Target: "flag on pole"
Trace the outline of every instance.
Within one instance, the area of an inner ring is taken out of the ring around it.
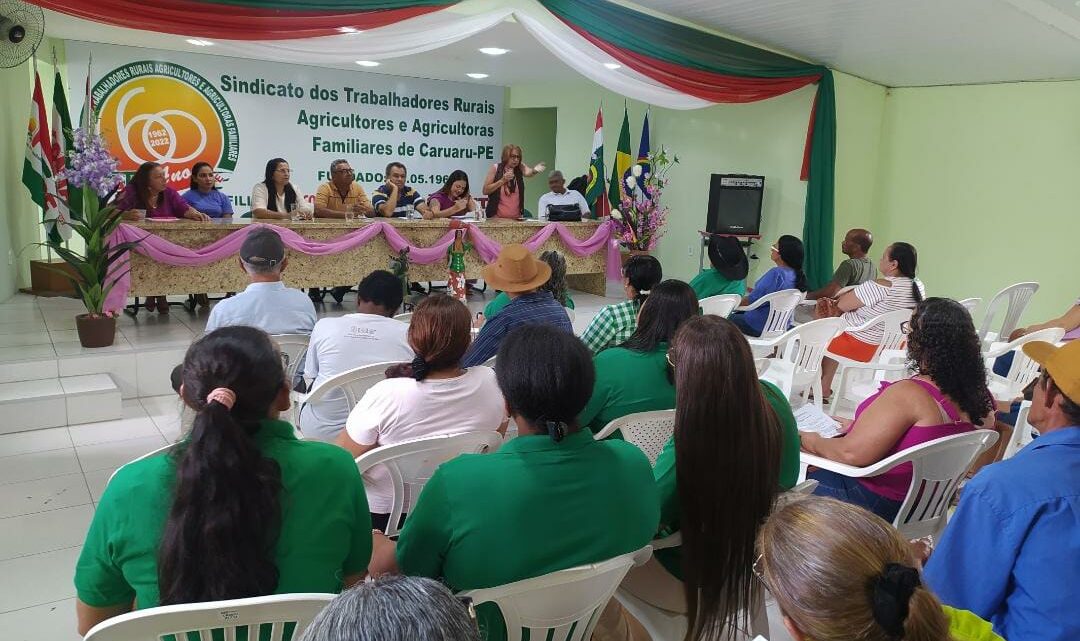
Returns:
[[[649,161],[650,145],[649,122],[648,111],[644,118],[641,136],[639,142],[639,150],[637,159],[634,165],[642,167],[636,179],[637,184],[643,195],[648,199],[648,195],[644,190],[646,177],[651,171],[651,167]]]
[[[56,220],[59,214],[59,201],[51,167],[52,163],[49,156],[52,150],[40,78],[35,68],[35,83],[32,98],[22,179],[23,183],[29,191],[32,199],[42,210],[49,242],[58,244],[64,240]]]
[[[586,201],[596,217],[608,216],[610,209],[604,195],[605,189],[605,179],[603,149],[603,137],[602,132],[603,124],[602,107],[598,109],[594,133],[588,175],[588,181],[585,196]]]
[[[619,208],[623,189],[623,177],[632,165],[630,136],[628,114],[626,107],[624,105],[624,118],[621,126],[615,161],[608,190],[609,200],[613,208]]]
[[[73,213],[77,218],[81,199],[81,189],[69,187],[68,182],[61,172],[69,168],[70,160],[67,155],[73,148],[73,133],[63,81],[58,69],[54,77],[53,98],[53,106],[51,122],[51,135],[52,151],[50,155],[57,193],[60,198],[58,202],[59,218],[68,223]],[[71,231],[67,225],[60,225],[60,231],[65,239],[70,238]]]

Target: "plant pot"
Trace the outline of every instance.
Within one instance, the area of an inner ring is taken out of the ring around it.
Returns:
[[[620,253],[621,265],[624,267],[631,257],[639,255],[651,255],[651,250],[644,250],[632,249],[630,250],[622,249]]]
[[[93,348],[110,346],[114,343],[116,328],[116,318],[111,316],[92,316],[88,313],[76,316],[77,331],[82,347]]]

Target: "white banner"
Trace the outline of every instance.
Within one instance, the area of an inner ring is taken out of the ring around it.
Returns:
[[[309,196],[328,178],[330,161],[347,158],[357,173],[356,179],[369,193],[383,181],[386,164],[395,160],[408,167],[409,183],[425,195],[440,188],[451,170],[462,169],[469,174],[471,192],[479,195],[484,174],[500,154],[504,87],[422,79],[207,55],[71,41],[66,43],[71,113],[82,113],[88,56],[93,55],[91,90],[93,103],[100,115],[100,129],[124,172],[131,173],[144,161],[165,164],[170,186],[182,191],[189,186],[191,165],[203,160],[215,166],[223,192],[231,196],[238,212],[247,211],[252,186],[263,179],[266,162],[275,156],[287,159],[293,171],[292,183]]]

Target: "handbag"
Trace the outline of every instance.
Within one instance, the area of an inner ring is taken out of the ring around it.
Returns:
[[[576,222],[582,220],[582,213],[579,204],[568,204],[564,205],[548,205],[548,220],[555,222]]]

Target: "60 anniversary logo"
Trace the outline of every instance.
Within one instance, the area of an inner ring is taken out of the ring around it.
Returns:
[[[179,189],[188,187],[191,166],[198,161],[209,162],[226,181],[235,168],[239,154],[239,137],[235,116],[220,92],[202,76],[180,65],[161,61],[138,61],[121,66],[107,73],[92,89],[93,102],[99,106],[100,131],[112,152],[119,160],[119,171],[132,173],[144,162],[153,161],[165,166],[170,186]]]

